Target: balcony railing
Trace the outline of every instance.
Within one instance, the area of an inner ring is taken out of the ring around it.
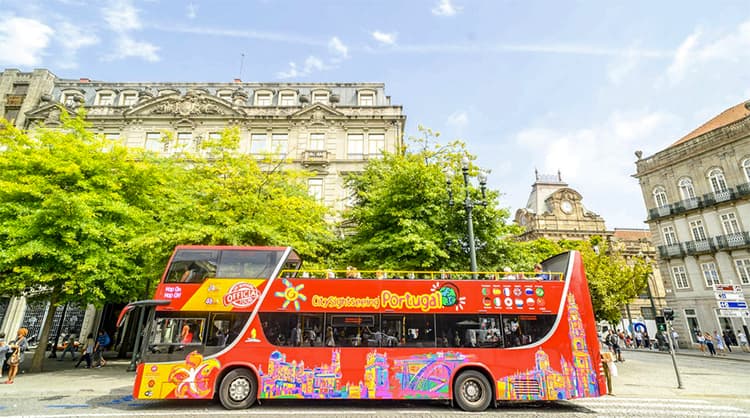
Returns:
[[[665,259],[676,258],[680,258],[686,256],[682,245],[678,244],[672,244],[670,245],[666,245],[658,246],[658,251],[661,258]]]
[[[745,183],[737,186],[736,191],[732,188],[729,188],[720,192],[710,193],[705,194],[701,197],[696,197],[684,200],[668,205],[656,208],[649,208],[649,220],[653,220],[664,217],[696,209],[705,208],[719,203],[736,200],[750,195],[750,183]]]
[[[719,236],[716,237],[716,244],[719,249],[733,249],[742,248],[750,246],[750,233],[746,232],[741,232]]]
[[[716,248],[711,238],[703,240],[689,241],[684,243],[685,247],[685,250],[688,255],[696,255],[706,253],[714,252]]]
[[[701,199],[698,197],[695,197],[687,199],[674,203],[672,206],[672,211],[675,213],[680,213],[698,208],[701,206]]]
[[[742,197],[750,195],[750,183],[745,183],[738,185],[736,188],[736,193],[737,197]]]
[[[329,163],[328,152],[324,150],[306,150],[303,155],[303,160],[302,162],[305,166],[317,164],[326,165]]]

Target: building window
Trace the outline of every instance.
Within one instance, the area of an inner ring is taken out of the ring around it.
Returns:
[[[736,234],[741,232],[741,230],[735,214],[730,212],[725,214],[720,215],[720,217],[725,234],[726,235]]]
[[[181,151],[183,152],[191,150],[193,143],[193,136],[192,132],[182,132],[177,134],[177,138],[176,151]]]
[[[309,139],[309,149],[314,151],[319,150],[325,150],[325,134],[321,133],[311,133]]]
[[[749,158],[742,161],[742,168],[747,182],[750,182],[750,158]]]
[[[327,104],[329,100],[329,93],[325,91],[318,91],[312,93],[312,103],[320,103]]]
[[[13,83],[13,87],[12,92],[13,95],[26,95],[28,91],[29,87],[29,83]]]
[[[120,134],[118,133],[105,133],[104,136],[106,140],[111,141],[118,141],[120,138]]]
[[[655,315],[651,307],[641,307],[641,315],[644,320],[653,320]]]
[[[719,276],[714,262],[709,262],[707,263],[701,263],[701,270],[707,287],[711,287],[716,284],[720,284]]]
[[[154,152],[158,153],[164,151],[164,145],[161,134],[157,132],[148,132],[146,135],[145,149]]]
[[[359,93],[359,97],[358,104],[361,106],[374,106],[375,104],[375,94],[372,92],[361,92]]]
[[[712,189],[714,193],[720,193],[726,191],[727,187],[725,179],[722,170],[718,168],[714,168],[709,172],[708,177]]]
[[[132,106],[138,103],[138,97],[137,93],[133,92],[129,92],[127,93],[123,93],[121,96],[121,105],[126,106]]]
[[[217,93],[217,97],[220,99],[230,102],[232,101],[232,91],[226,90],[222,90]]]
[[[250,154],[262,154],[268,150],[268,147],[266,143],[266,134],[251,134],[250,137]]]
[[[272,102],[272,94],[269,92],[256,92],[255,97],[255,105],[258,106],[271,106]]]
[[[114,93],[110,92],[101,92],[97,94],[97,99],[96,104],[102,106],[111,106],[114,104],[114,100],[115,96]]]
[[[277,154],[282,158],[286,157],[288,150],[288,133],[272,133],[271,148],[272,152]]]
[[[376,157],[380,156],[385,148],[385,141],[384,134],[368,134],[368,153],[370,157]]]
[[[308,179],[308,189],[309,195],[313,197],[316,201],[321,202],[323,201],[323,179]]]
[[[746,285],[750,285],[750,259],[735,259],[735,264],[739,278],[740,278],[741,284]]]
[[[20,109],[16,108],[6,108],[5,114],[4,118],[13,124],[14,124],[20,112]]]
[[[665,245],[675,245],[678,243],[675,231],[673,226],[665,226],[664,228],[663,226],[663,231],[664,241]]]
[[[282,106],[294,106],[297,104],[296,99],[296,94],[293,92],[281,92],[279,98],[279,105]]]
[[[689,222],[690,227],[692,236],[695,241],[703,241],[707,239],[706,233],[701,220],[698,220]]]
[[[364,134],[349,134],[347,140],[347,153],[349,157],[357,157],[361,158],[363,154],[363,150]]]
[[[63,93],[61,97],[61,102],[64,106],[71,107],[75,106],[76,102],[76,97],[79,94],[75,93]]]
[[[654,201],[657,208],[660,208],[668,206],[668,202],[666,192],[663,187],[659,186],[654,189],[653,192]]]
[[[679,180],[678,185],[682,199],[685,200],[695,198],[695,193],[692,181],[690,178],[683,178]]]
[[[689,288],[689,284],[685,268],[684,266],[672,266],[672,274],[676,289],[685,289]]]

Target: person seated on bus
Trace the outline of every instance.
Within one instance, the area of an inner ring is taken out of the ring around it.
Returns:
[[[332,327],[328,326],[326,330],[325,342],[325,346],[329,347],[333,347],[336,345],[335,341]]]
[[[546,280],[544,281],[550,280],[550,274],[548,273],[543,272],[541,264],[537,263],[534,267],[534,271],[535,277],[538,280]]]
[[[186,283],[197,283],[202,281],[203,277],[202,268],[193,261],[187,268],[181,277],[179,282]]]
[[[516,275],[512,273],[512,269],[511,268],[506,266],[506,267],[503,268],[503,274],[502,278],[506,280],[516,280],[517,278],[517,276]]]

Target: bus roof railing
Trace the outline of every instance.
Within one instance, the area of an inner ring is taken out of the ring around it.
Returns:
[[[358,270],[354,268],[343,270],[326,269],[322,270],[282,270],[279,277],[290,277],[320,279],[373,279],[377,280],[390,279],[433,280],[485,280],[530,281],[562,281],[565,275],[561,272],[500,272],[490,272],[448,271],[422,271],[400,270]]]

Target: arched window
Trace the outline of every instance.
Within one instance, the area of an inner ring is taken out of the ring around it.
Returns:
[[[725,192],[727,189],[725,178],[723,172],[720,168],[715,168],[709,171],[708,176],[709,182],[714,193],[718,193]]]
[[[749,158],[742,160],[742,169],[746,179],[750,184],[750,158]]]
[[[668,206],[668,202],[666,192],[663,186],[657,186],[653,191],[654,202],[655,202],[657,208],[665,207]]]
[[[695,198],[695,193],[692,181],[690,178],[686,177],[679,180],[678,185],[680,191],[681,197],[684,200]]]

